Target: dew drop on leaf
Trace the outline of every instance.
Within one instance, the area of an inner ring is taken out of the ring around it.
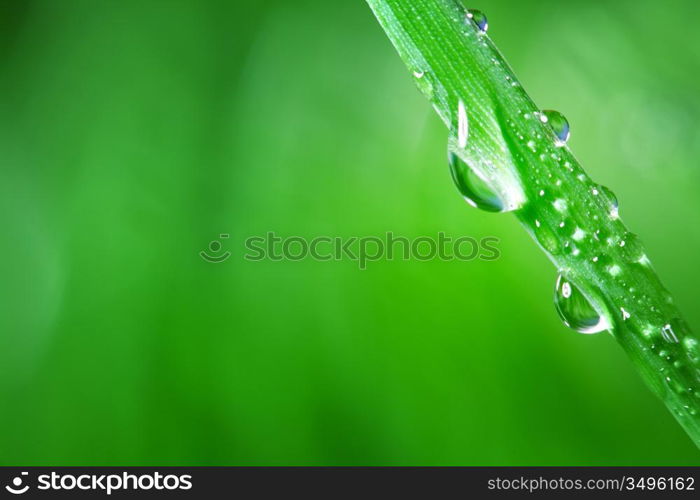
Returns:
[[[551,254],[555,255],[559,253],[561,249],[559,240],[555,234],[547,226],[537,223],[535,231],[535,237],[544,250]]]
[[[422,69],[414,69],[412,73],[415,82],[417,86],[424,96],[432,102],[434,98],[434,92],[433,85],[426,71]]]
[[[584,293],[580,290],[571,282],[560,274],[556,283],[554,300],[556,309],[565,325],[580,333],[588,334],[592,334],[610,329],[610,325],[604,316],[601,315]]]
[[[539,117],[541,122],[548,124],[554,133],[561,145],[565,144],[568,140],[570,136],[570,128],[568,120],[562,114],[557,111],[551,110],[544,110],[540,112]]]
[[[609,216],[613,219],[617,219],[619,215],[619,206],[617,198],[615,194],[607,187],[602,185],[599,185],[593,188],[592,193],[595,196],[599,196],[603,200],[606,205],[608,212]]]
[[[700,342],[692,337],[688,337],[684,339],[684,347],[686,351],[688,357],[691,362],[695,365],[700,365]]]
[[[628,232],[620,242],[621,250],[627,261],[632,262],[638,262],[644,259],[645,255],[643,246],[638,236],[633,233]]]
[[[458,104],[458,114],[457,137],[457,142],[459,147],[463,149],[466,148],[469,134],[469,126],[468,117],[465,104],[461,99]]]
[[[474,9],[468,9],[467,14],[467,18],[473,22],[481,32],[486,32],[488,29],[488,21],[486,15],[482,12],[478,10]]]
[[[661,327],[661,333],[662,337],[666,342],[673,343],[679,343],[681,339],[692,338],[689,334],[689,328],[685,322],[685,321],[679,318],[673,318],[673,319]]]
[[[483,179],[466,163],[456,154],[450,151],[448,157],[451,174],[454,182],[461,194],[470,205],[491,212],[502,212],[509,211],[507,206]]]

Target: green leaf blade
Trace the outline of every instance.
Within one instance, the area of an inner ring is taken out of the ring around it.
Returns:
[[[669,294],[652,268],[642,245],[617,216],[610,193],[590,179],[568,147],[558,140],[489,37],[468,20],[462,3],[454,0],[366,0],[421,90],[431,102],[450,132],[450,149],[485,179],[505,198],[514,202],[516,216],[561,273],[588,297],[610,324],[612,333],[631,359],[653,392],[659,396],[696,444],[700,445],[700,342],[687,326]],[[468,138],[466,146],[457,144],[460,105],[468,116]]]

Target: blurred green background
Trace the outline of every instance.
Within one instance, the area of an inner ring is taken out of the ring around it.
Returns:
[[[0,220],[3,230],[0,251],[0,459],[2,464],[166,464],[661,465],[700,464],[700,454],[661,403],[651,395],[610,335],[580,336],[561,325],[551,301],[556,272],[511,216],[490,214],[467,207],[452,184],[445,161],[446,131],[420,93],[363,1],[2,1],[0,10]],[[538,105],[562,111],[572,123],[571,145],[593,178],[617,192],[623,218],[644,240],[656,268],[695,328],[700,327],[697,299],[700,198],[700,91],[700,37],[693,20],[700,12],[697,1],[485,1],[478,5],[489,17],[491,34]],[[496,262],[381,261],[360,272],[355,262],[246,262],[243,239],[268,232],[306,237],[397,234],[411,238],[437,234],[500,237],[502,258]],[[197,254],[222,232],[232,234],[223,246],[234,254],[223,264],[206,263]]]

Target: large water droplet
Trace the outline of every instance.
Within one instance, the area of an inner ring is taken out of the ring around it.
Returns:
[[[581,290],[560,274],[556,282],[554,302],[556,308],[565,325],[581,333],[588,334],[597,333],[609,329],[610,325],[604,316],[593,306],[591,302]]]
[[[466,163],[456,154],[450,151],[448,154],[448,159],[451,173],[455,184],[462,195],[468,203],[475,207],[491,212],[502,212],[507,211],[506,205],[484,180]]]
[[[467,14],[467,18],[473,22],[481,32],[486,32],[488,29],[488,21],[486,15],[482,12],[478,10],[474,9],[468,9]]]
[[[568,121],[562,114],[557,111],[551,110],[544,110],[540,112],[539,117],[542,122],[548,124],[560,142],[561,145],[565,144],[568,140],[570,136],[570,126]]]

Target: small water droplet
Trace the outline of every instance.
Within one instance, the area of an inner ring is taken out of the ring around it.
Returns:
[[[510,210],[489,185],[466,163],[456,154],[450,151],[448,154],[448,159],[453,181],[462,195],[469,204],[475,207],[491,212],[504,212]]]
[[[539,113],[540,120],[544,123],[547,123],[554,133],[558,140],[558,144],[556,145],[563,146],[569,140],[570,134],[570,128],[568,120],[562,114],[557,111],[551,110],[544,110]]]
[[[687,324],[683,319],[677,317],[672,319],[667,323],[661,327],[661,334],[664,340],[674,344],[683,341],[685,347],[688,348],[688,339],[694,340]]]
[[[632,233],[626,233],[623,239],[619,243],[619,244],[626,259],[630,262],[639,262],[645,255],[643,246],[638,236]]]
[[[556,283],[554,300],[556,309],[565,325],[581,333],[588,334],[597,333],[609,329],[610,325],[606,319],[592,304],[585,294],[572,283],[560,274]]]
[[[423,95],[431,101],[433,101],[435,96],[434,93],[434,88],[428,73],[424,69],[415,68],[412,73],[416,85]]]
[[[568,207],[566,200],[559,198],[561,199],[556,199],[553,203],[554,208],[559,212],[565,212],[567,209],[567,205]]]
[[[672,325],[669,323],[663,326],[661,331],[663,339],[669,342],[674,343],[678,343],[679,341],[673,329]]]
[[[614,264],[610,266],[609,265],[608,270],[609,274],[614,277],[619,275],[622,271],[621,267],[616,264]]]
[[[622,315],[623,321],[625,321],[631,317],[631,314],[627,311],[626,311],[624,307],[622,307],[620,308]]]
[[[481,32],[487,32],[488,28],[488,21],[486,15],[482,12],[476,9],[469,9],[467,12],[467,18],[474,23]]]
[[[572,239],[576,240],[574,241],[579,241],[583,240],[586,234],[585,231],[578,227],[577,227],[572,235]]]
[[[676,380],[668,376],[664,379],[668,388],[677,394],[683,394],[687,389],[680,383]],[[682,412],[678,409],[678,415],[683,416]]]

